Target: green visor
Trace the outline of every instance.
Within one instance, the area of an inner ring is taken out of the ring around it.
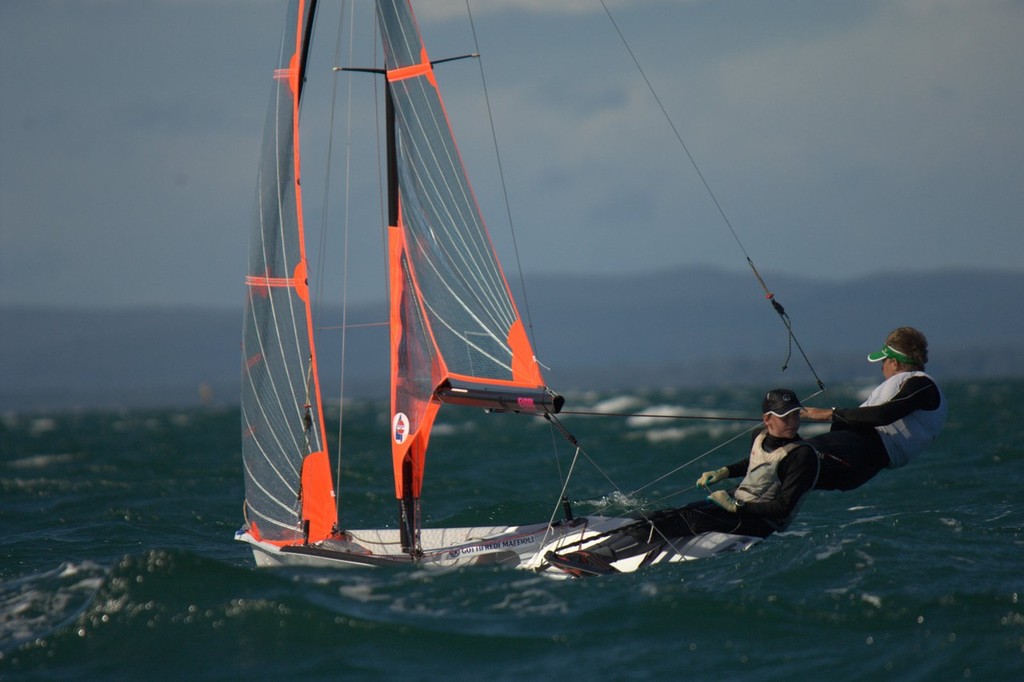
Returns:
[[[889,358],[893,359],[901,363],[911,365],[918,364],[908,356],[888,345],[886,345],[879,351],[869,354],[866,358],[871,362],[877,362]]]

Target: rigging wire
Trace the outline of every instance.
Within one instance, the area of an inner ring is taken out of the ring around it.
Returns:
[[[342,228],[342,281],[341,342],[339,380],[339,408],[337,426],[337,453],[336,457],[335,490],[341,484],[341,456],[345,407],[345,388],[347,332],[348,290],[347,282],[350,224],[349,198],[350,194],[351,161],[352,79],[348,77],[344,171],[344,188]],[[330,188],[331,184],[330,174],[334,155],[334,135],[338,96],[338,78],[333,76],[330,100],[328,134],[327,142],[322,205],[320,246],[318,257],[319,302],[324,300],[323,290],[327,241]],[[338,64],[342,47],[346,13],[349,3],[343,1],[340,8],[333,60],[333,64]],[[355,3],[352,2],[349,19],[349,56],[351,60],[354,42],[353,38]],[[340,513],[340,495],[335,495],[336,513]],[[329,327],[319,327],[323,330]]]
[[[573,410],[566,410],[562,409],[559,414],[567,414],[587,416],[604,416],[611,417],[673,419],[686,420],[729,421],[752,421],[761,422],[761,419],[750,417],[728,416],[672,414],[637,413],[626,413],[599,411]]]
[[[524,276],[512,212],[496,130],[481,50],[472,11],[469,0],[465,0],[468,20],[474,44],[474,55],[478,61],[481,82],[496,161],[506,216],[509,227],[512,246],[523,304],[523,318],[530,337],[531,344],[535,354],[539,351],[532,319],[528,294]],[[567,475],[563,478],[561,461],[557,454],[557,446],[555,446],[555,435],[552,431],[552,439],[558,476],[567,488],[576,460],[575,456]],[[564,487],[560,500],[565,500]],[[539,363],[535,355],[534,360]]]
[[[532,348],[537,352],[537,345],[523,272],[512,213],[504,173],[502,159],[497,137],[481,52],[469,0],[465,0],[467,13],[474,44],[474,54],[478,59],[481,81],[494,149],[496,158],[496,162],[511,239],[522,296],[525,320],[525,324],[529,331]]]
[[[763,289],[767,298],[786,327],[790,345],[795,344],[816,381],[819,388],[827,393],[825,386],[796,337],[789,316],[767,286],[757,269],[712,188],[679,131],[637,57],[604,0],[600,0],[603,9],[664,117],[723,221]],[[788,367],[789,357],[782,367],[783,371]]]
[[[345,401],[348,331],[354,329],[387,326],[389,322],[375,322],[356,324],[348,324],[350,239],[352,224],[351,209],[354,103],[354,80],[349,74],[347,81],[345,124],[345,146],[343,194],[342,243],[341,319],[338,325],[318,325],[318,331],[341,330],[339,386],[339,408],[337,426],[337,443],[335,489],[340,489],[341,476]],[[338,106],[338,89],[337,74],[345,70],[336,66],[331,69],[333,74],[329,113],[328,138],[326,149],[326,165],[323,195],[321,235],[318,268],[319,273],[325,272],[324,260],[328,251],[326,241],[330,190],[331,186],[330,175],[334,157],[335,120]],[[347,17],[349,54],[347,63],[355,63],[356,4],[343,0],[340,7],[333,62],[339,65]],[[377,175],[379,187],[382,247],[386,253],[387,227],[381,173],[383,162],[380,155],[380,115],[375,115],[372,119],[377,122]],[[324,300],[323,289],[325,285],[321,274],[318,287],[318,303]],[[373,96],[375,111],[379,114],[379,97]],[[375,34],[378,28],[376,12],[372,12]],[[340,495],[336,495],[336,509],[340,515]],[[378,56],[375,44],[373,63],[376,68]],[[388,275],[385,267],[384,280],[385,292],[387,287]],[[379,91],[374,78],[374,94]]]

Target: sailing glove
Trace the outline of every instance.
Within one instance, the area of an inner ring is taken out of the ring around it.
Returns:
[[[709,499],[727,511],[736,514],[738,506],[736,500],[731,497],[725,490],[717,490],[709,495],[708,498]]]
[[[722,467],[716,470],[704,472],[699,478],[696,483],[697,486],[706,487],[711,484],[716,483],[729,477],[729,471],[727,467]]]

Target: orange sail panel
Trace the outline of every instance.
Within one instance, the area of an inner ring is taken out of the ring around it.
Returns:
[[[413,277],[409,269],[404,232],[398,224],[389,227],[391,361],[392,451],[396,490],[396,498],[403,498],[404,486],[411,486],[411,494],[417,498],[420,494],[425,456],[431,428],[440,404],[433,398],[433,389],[443,374],[441,363],[429,335]],[[411,464],[412,480],[403,481],[402,473],[406,463]]]
[[[278,66],[275,70],[259,169],[258,201],[250,245],[248,274],[245,280],[248,294],[243,331],[242,426],[246,492],[246,513],[252,533],[265,541],[283,545],[317,541],[329,536],[337,525],[334,489],[324,442],[324,424],[310,306],[302,214],[298,120],[307,45],[312,19],[312,0],[292,0]]]
[[[539,412],[556,411],[560,403],[547,389],[461,161],[428,56],[408,2],[401,0],[379,0],[377,7],[385,53],[388,99],[393,113],[392,178],[396,185],[389,231],[393,459],[398,498],[408,491],[419,498],[430,428],[442,402]]]

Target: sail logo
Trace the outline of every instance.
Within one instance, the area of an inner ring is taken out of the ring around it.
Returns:
[[[401,444],[405,441],[409,434],[409,421],[407,416],[403,413],[400,412],[394,415],[392,423],[393,438],[395,443]]]

